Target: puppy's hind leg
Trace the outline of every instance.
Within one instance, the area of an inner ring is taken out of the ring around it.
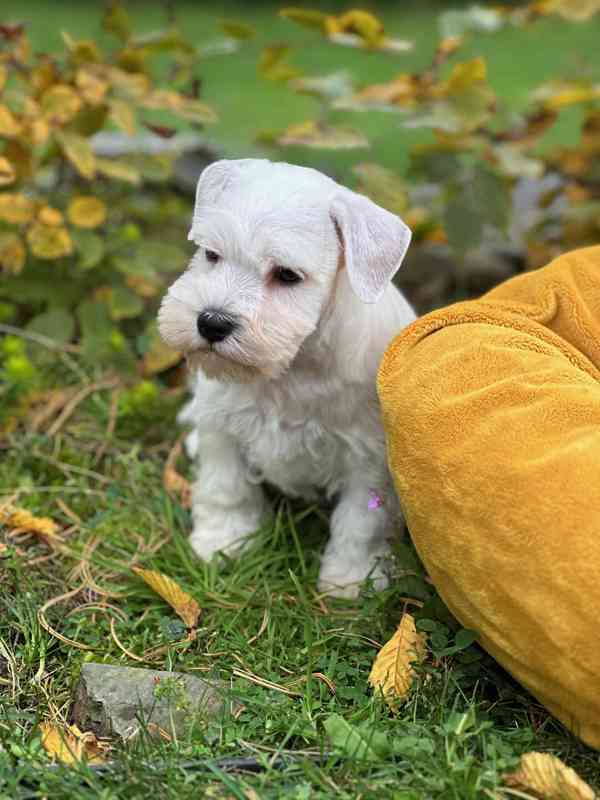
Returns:
[[[203,559],[208,560],[219,550],[233,556],[242,549],[248,536],[259,528],[265,508],[264,496],[261,488],[247,480],[247,469],[234,438],[221,432],[201,436],[197,441],[199,464],[192,494],[193,531],[190,538],[191,547]]]
[[[385,569],[390,553],[389,538],[393,532],[394,521],[393,510],[385,506],[369,507],[371,496],[368,488],[364,484],[365,475],[356,475],[345,488],[333,513],[330,525],[330,538],[322,558],[318,586],[319,590],[337,597],[353,598],[358,596],[363,581],[370,576],[378,590],[383,589],[389,584]]]

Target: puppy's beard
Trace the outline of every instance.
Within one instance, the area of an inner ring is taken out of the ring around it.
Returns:
[[[196,350],[186,354],[186,360],[189,368],[193,370],[199,369],[209,378],[224,382],[247,383],[254,381],[261,375],[260,370],[253,366],[237,362],[225,357],[213,350]]]

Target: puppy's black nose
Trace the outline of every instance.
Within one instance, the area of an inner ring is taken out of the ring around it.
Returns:
[[[201,336],[211,343],[220,342],[230,335],[236,326],[234,319],[229,315],[223,312],[213,309],[206,309],[198,314],[197,323],[197,327]]]

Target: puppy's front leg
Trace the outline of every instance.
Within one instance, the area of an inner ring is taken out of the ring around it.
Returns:
[[[248,481],[247,470],[235,439],[227,434],[216,433],[201,436],[197,443],[199,464],[192,494],[193,531],[190,538],[191,545],[197,555],[208,561],[219,550],[231,555],[243,548],[247,536],[259,528],[265,507],[264,495],[260,487]]]
[[[377,590],[385,588],[388,584],[385,566],[390,550],[388,539],[393,530],[395,503],[391,509],[384,505],[371,508],[369,488],[364,485],[364,475],[360,475],[346,486],[332,515],[330,526],[330,538],[322,559],[319,577],[319,590],[337,597],[352,598],[358,596],[361,584],[367,577],[371,577]]]

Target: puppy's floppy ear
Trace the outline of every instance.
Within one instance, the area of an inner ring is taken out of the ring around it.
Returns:
[[[212,163],[203,170],[199,178],[196,190],[195,204],[191,229],[188,235],[188,240],[193,240],[194,227],[196,222],[200,217],[202,207],[216,204],[220,197],[236,180],[246,168],[267,161],[260,159],[240,159],[232,160],[224,159]]]
[[[400,266],[410,243],[411,232],[408,226],[397,216],[383,209],[364,196],[349,190],[342,190],[333,197],[330,213],[342,240],[346,267],[351,286],[357,296],[366,303],[373,303],[377,301]]]

